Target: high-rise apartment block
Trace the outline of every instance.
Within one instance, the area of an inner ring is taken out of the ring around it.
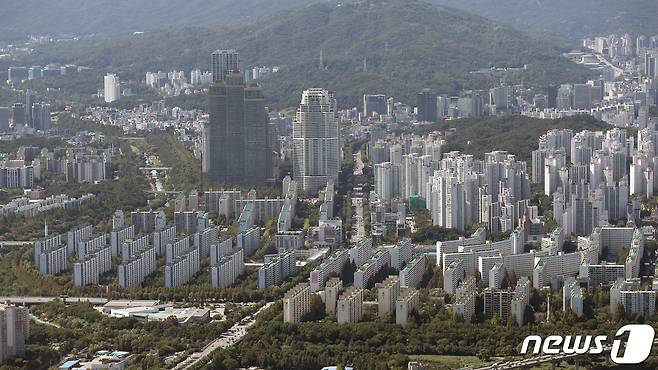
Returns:
[[[106,103],[111,103],[119,99],[121,94],[120,87],[120,82],[119,77],[115,74],[107,74],[104,78],[104,99]]]
[[[477,292],[476,279],[472,275],[465,280],[461,282],[455,293],[456,299],[453,308],[456,313],[461,315],[467,323],[472,321],[475,314],[475,304]]]
[[[330,278],[325,287],[325,312],[328,314],[332,314],[336,313],[337,304],[340,294],[343,289],[343,285],[342,281],[338,278]]]
[[[418,290],[409,288],[402,288],[398,297],[395,303],[395,310],[396,324],[403,326],[407,325],[409,315],[418,309],[420,296]]]
[[[310,312],[310,288],[308,283],[300,283],[286,293],[283,299],[283,318],[285,323],[298,323],[302,321],[303,316]]]
[[[363,290],[353,286],[346,289],[339,298],[337,305],[337,323],[358,323],[363,317]]]
[[[6,363],[9,357],[18,356],[23,356],[25,353],[25,343],[29,336],[30,328],[29,308],[16,306],[0,304],[0,365]]]
[[[632,279],[626,280],[620,279],[613,284],[610,290],[610,308],[613,315],[618,307],[622,306],[628,318],[639,315],[645,318],[652,318],[656,313],[656,292],[652,290],[641,290],[639,279]]]
[[[392,314],[395,310],[395,304],[400,292],[400,282],[398,276],[390,276],[382,282],[376,284],[378,305],[378,316],[383,317]]]
[[[265,264],[258,269],[258,289],[264,289],[268,287],[281,284],[285,279],[296,272],[296,262],[294,250],[285,250],[275,255],[265,255]]]

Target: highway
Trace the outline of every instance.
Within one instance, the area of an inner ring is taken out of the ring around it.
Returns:
[[[248,328],[252,326],[255,322],[258,314],[271,306],[275,302],[268,302],[255,313],[244,318],[238,322],[216,339],[204,347],[201,352],[196,352],[192,354],[187,358],[176,365],[175,370],[180,370],[187,369],[203,361],[207,362],[210,361],[209,356],[217,349],[230,347],[238,342],[246,335]]]

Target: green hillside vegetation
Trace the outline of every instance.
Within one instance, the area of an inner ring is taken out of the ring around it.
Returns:
[[[445,151],[459,150],[483,159],[485,153],[497,150],[504,150],[516,155],[518,160],[530,161],[532,151],[537,149],[537,140],[550,129],[571,129],[575,131],[588,130],[606,130],[611,126],[590,116],[577,116],[553,120],[537,119],[516,115],[515,116],[495,117],[472,119],[464,119],[453,121],[446,121],[413,129],[417,133],[425,133],[430,131],[455,129],[446,139],[448,144]]]
[[[531,325],[517,326],[515,322],[505,323],[496,316],[477,325],[468,324],[454,317],[449,309],[443,308],[438,301],[421,290],[420,305],[420,314],[413,314],[406,329],[394,323],[392,317],[384,318],[376,317],[376,311],[364,310],[364,322],[349,325],[336,323],[332,315],[320,321],[291,324],[282,322],[282,305],[278,303],[263,313],[241,342],[234,349],[218,351],[214,354],[211,369],[230,369],[239,367],[256,366],[277,369],[318,369],[324,366],[339,364],[352,366],[357,369],[406,369],[407,362],[419,355],[477,356],[481,363],[491,363],[495,356],[510,359],[519,356],[519,346],[525,336],[535,334],[545,337],[550,334],[572,335],[579,333],[612,335],[625,321],[610,314],[608,308],[599,308],[580,318],[570,313],[558,318],[553,317],[563,313],[551,309],[551,320],[537,326]],[[603,358],[592,357],[580,359],[580,367],[591,369],[601,369],[606,368]],[[643,369],[656,368],[657,357],[653,356],[644,364]],[[537,296],[537,291],[533,291],[533,296]],[[475,362],[475,357],[469,359]]]
[[[518,30],[457,10],[434,6],[423,1],[372,0],[360,2],[321,3],[278,14],[251,25],[228,29],[206,28],[185,28],[105,40],[90,40],[46,46],[39,49],[27,62],[34,63],[58,62],[92,66],[100,70],[118,72],[124,79],[142,79],[147,70],[189,69],[194,67],[208,69],[210,51],[220,48],[236,48],[247,66],[279,66],[281,71],[263,82],[268,102],[277,107],[297,106],[302,89],[314,86],[323,86],[338,92],[339,104],[357,105],[362,93],[385,93],[410,102],[415,102],[415,93],[424,87],[431,87],[442,93],[456,93],[465,88],[488,88],[500,80],[468,72],[491,67],[529,67],[525,71],[510,73],[504,77],[510,82],[523,80],[526,84],[544,86],[549,82],[556,83],[581,81],[592,76],[591,72],[560,57],[562,48],[551,43],[535,39]],[[320,69],[320,51],[323,55],[324,69]],[[368,71],[363,69],[365,57]]]
[[[505,23],[523,30],[557,35],[574,41],[582,37],[601,35],[628,33],[632,35],[642,33],[648,36],[656,34],[658,29],[658,3],[654,0],[537,0],[531,2],[527,0],[431,0],[435,3],[450,6],[478,14],[485,17]]]

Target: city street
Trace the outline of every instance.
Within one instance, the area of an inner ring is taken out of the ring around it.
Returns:
[[[360,185],[356,184],[352,193],[351,203],[354,210],[353,214],[353,218],[351,242],[355,243],[366,237],[365,226],[363,215],[364,217],[363,204],[363,194]],[[364,164],[362,160],[361,152],[360,151],[353,155],[355,163],[353,173],[355,178],[362,176],[363,172]]]
[[[205,346],[201,352],[196,352],[192,354],[186,359],[176,365],[175,369],[187,369],[200,362],[210,360],[208,357],[216,350],[222,348],[227,348],[237,343],[246,335],[248,328],[252,326],[255,323],[257,315],[271,306],[275,302],[268,302],[267,304],[260,308],[257,312],[242,319],[225,332],[220,335],[217,339]]]

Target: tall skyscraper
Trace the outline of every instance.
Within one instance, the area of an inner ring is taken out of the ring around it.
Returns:
[[[25,95],[26,102],[25,105],[25,121],[26,125],[30,127],[34,127],[34,125],[32,113],[32,108],[35,102],[35,96],[31,90],[32,89],[27,89]]]
[[[213,81],[223,81],[227,75],[231,72],[236,71],[240,69],[239,62],[239,53],[234,50],[217,50],[211,54],[211,72],[213,77]]]
[[[337,182],[340,165],[340,145],[336,101],[333,93],[321,88],[312,88],[303,92],[301,102],[296,114],[293,124],[293,175],[300,190],[310,193],[317,193],[319,189],[325,186],[329,178]]]
[[[387,103],[385,95],[367,95],[363,95],[363,113],[365,118],[371,117],[374,112],[380,115],[387,114]]]
[[[547,89],[547,108],[552,109],[556,108],[557,106],[557,102],[558,90],[557,86],[553,85],[549,85]]]
[[[559,110],[568,110],[572,108],[573,104],[573,94],[572,85],[564,84],[560,86],[557,92],[556,103],[556,108]]]
[[[658,52],[650,52],[648,51],[645,56],[645,60],[644,73],[646,77],[651,78],[658,77]]]
[[[215,83],[209,88],[209,107],[210,119],[203,132],[203,170],[212,182],[234,185],[262,185],[273,178],[272,167],[272,155],[268,123],[268,117],[265,107],[265,101],[261,89],[255,84],[245,85],[243,74],[238,71],[234,70]]]
[[[426,88],[417,94],[417,106],[418,112],[417,117],[418,121],[423,121],[432,122],[437,121],[437,95],[430,89]]]
[[[447,116],[450,108],[450,98],[446,95],[442,95],[437,97],[437,117],[440,118]]]
[[[15,128],[20,125],[21,126],[25,125],[25,108],[23,104],[21,103],[15,103],[12,108],[12,117],[14,128]]]
[[[9,131],[9,108],[5,107],[0,107],[0,133]]]
[[[104,98],[105,102],[110,103],[115,101],[120,98],[120,84],[119,77],[115,74],[107,74],[104,78]]]
[[[49,104],[43,103],[34,103],[31,110],[32,127],[37,130],[45,131],[50,128],[50,118],[51,108]]]
[[[592,105],[592,94],[591,87],[586,84],[573,84],[573,109],[590,109]]]
[[[29,335],[30,324],[29,311],[26,307],[20,307],[0,304],[0,364],[4,364],[10,356],[23,356],[25,353],[25,343]]]

